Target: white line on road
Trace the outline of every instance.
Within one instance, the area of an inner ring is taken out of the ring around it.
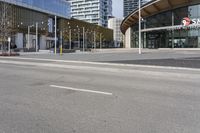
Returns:
[[[107,95],[111,95],[109,96],[114,95],[112,93],[99,91],[89,90],[85,89],[81,89],[69,87],[60,86],[54,85],[50,85],[50,87],[64,89],[76,91],[85,92],[93,93]]]

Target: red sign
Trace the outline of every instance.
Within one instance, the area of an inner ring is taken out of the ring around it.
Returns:
[[[189,26],[191,23],[191,19],[187,17],[185,17],[184,19],[183,17],[182,24],[184,26]]]

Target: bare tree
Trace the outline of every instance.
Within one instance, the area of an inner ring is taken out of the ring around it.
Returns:
[[[5,0],[1,1],[0,2],[0,45],[2,52],[6,51],[7,46],[8,42],[7,43],[8,37],[12,36],[11,35],[12,23],[12,9],[11,5],[5,2]]]

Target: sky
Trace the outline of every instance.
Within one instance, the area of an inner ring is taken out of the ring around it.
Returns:
[[[113,16],[117,17],[118,18],[122,18],[123,16],[123,0],[112,0],[113,4],[112,7],[113,5]]]

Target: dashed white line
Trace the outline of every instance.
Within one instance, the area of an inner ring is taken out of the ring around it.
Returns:
[[[83,92],[94,93],[99,94],[112,96],[113,94],[109,92],[96,91],[92,90],[82,89],[75,88],[62,86],[52,85],[50,85],[50,87],[63,89],[70,90]]]

